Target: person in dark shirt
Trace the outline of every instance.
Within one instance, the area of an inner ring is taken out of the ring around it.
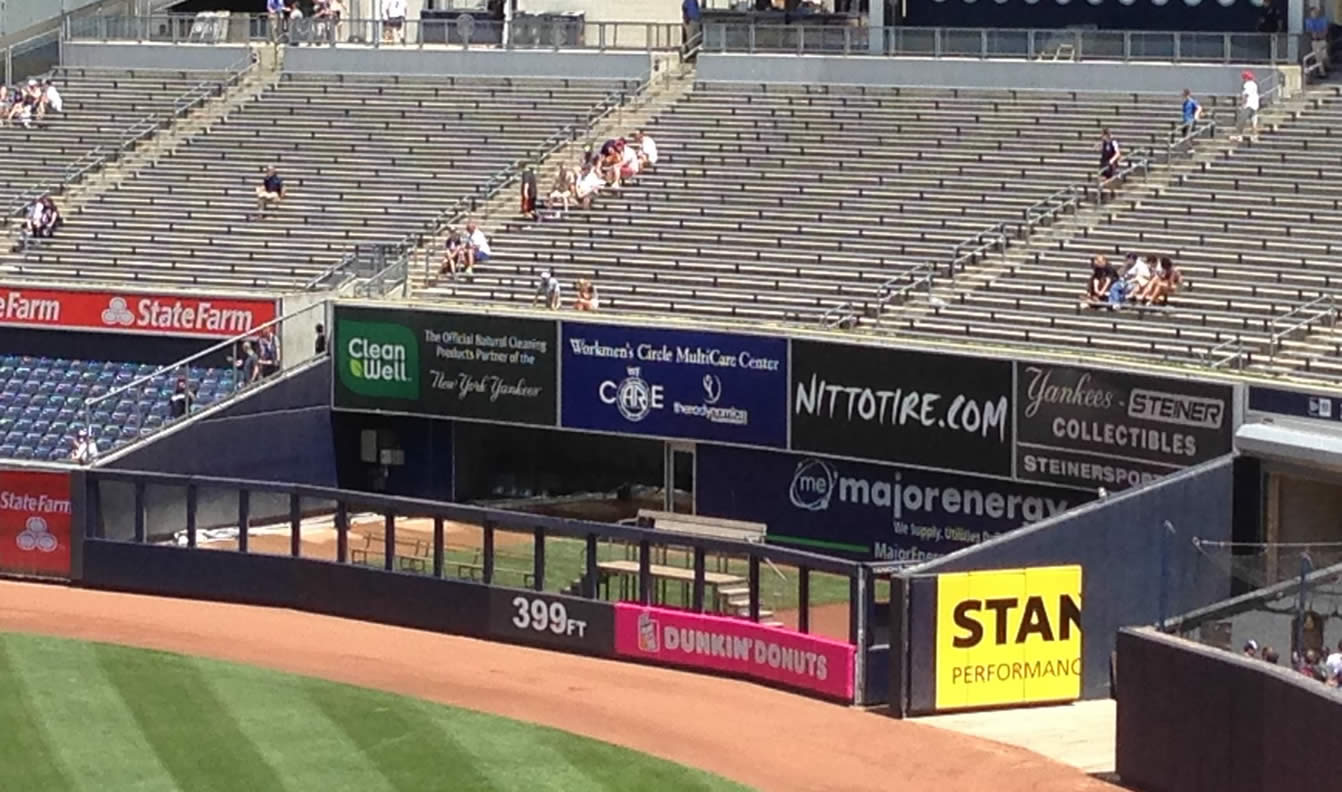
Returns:
[[[170,414],[172,418],[181,418],[189,413],[194,403],[195,394],[188,385],[186,378],[178,377],[173,393],[170,399]]]
[[[256,192],[257,202],[257,216],[263,216],[266,209],[271,206],[278,206],[284,197],[284,184],[273,165],[266,168],[262,186],[257,188]]]
[[[521,192],[520,199],[522,215],[530,219],[536,219],[537,183],[537,178],[533,167],[528,164],[523,173],[521,179]]]
[[[237,380],[239,387],[244,387],[253,383],[259,378],[259,360],[255,349],[251,341],[244,341],[239,354],[234,358],[233,363],[237,371]]]
[[[1273,0],[1263,0],[1262,13],[1259,23],[1259,32],[1272,34],[1282,32],[1283,28],[1283,18],[1279,10]]]
[[[1102,130],[1100,146],[1100,180],[1101,184],[1116,174],[1121,156],[1121,150],[1118,143],[1113,137],[1109,129],[1106,128]]]
[[[321,355],[325,353],[327,348],[327,339],[324,327],[321,323],[315,326],[315,331],[314,354]]]
[[[259,377],[269,377],[278,372],[280,363],[278,344],[272,328],[265,328],[257,341],[259,373]]]
[[[1114,284],[1118,282],[1119,274],[1103,255],[1096,255],[1092,261],[1092,271],[1087,286],[1087,290],[1082,300],[1082,307],[1097,308],[1108,304],[1110,292]]]

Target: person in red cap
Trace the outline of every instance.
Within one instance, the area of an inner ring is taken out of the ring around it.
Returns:
[[[1241,74],[1243,82],[1241,94],[1242,102],[1243,124],[1249,128],[1251,139],[1257,140],[1258,132],[1258,120],[1260,105],[1260,95],[1258,85],[1252,71],[1246,70]]]

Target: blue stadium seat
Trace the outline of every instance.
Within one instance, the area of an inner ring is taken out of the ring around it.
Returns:
[[[7,442],[0,445],[0,457],[7,458],[14,458],[17,452],[17,446]]]
[[[26,459],[33,459],[35,456],[35,451],[31,446],[23,445],[19,445],[14,454],[14,458],[23,460]]]

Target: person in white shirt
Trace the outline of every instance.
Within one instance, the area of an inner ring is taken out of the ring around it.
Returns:
[[[639,154],[642,165],[642,169],[647,169],[657,164],[658,158],[658,150],[655,141],[642,130],[639,130],[636,136],[636,141],[639,148]]]
[[[540,273],[537,285],[537,290],[533,300],[533,305],[538,301],[543,301],[549,310],[559,310],[561,303],[561,286],[559,281],[549,270],[545,270]]]
[[[1130,299],[1143,292],[1149,284],[1153,276],[1151,264],[1154,257],[1139,256],[1130,253],[1127,257],[1127,264],[1124,276],[1127,294]]]
[[[621,141],[620,153],[621,157],[620,170],[620,178],[622,183],[628,183],[636,176],[640,169],[640,158],[633,145],[628,145]]]
[[[87,430],[80,428],[74,442],[70,460],[82,464],[89,464],[97,458],[99,452],[95,440],[89,436]]]
[[[58,91],[50,79],[45,79],[43,86],[43,101],[39,107],[39,118],[43,117],[48,110],[58,113],[63,113],[63,99]]]
[[[586,167],[577,185],[576,196],[583,208],[590,208],[593,196],[606,184],[595,167]]]
[[[1253,139],[1257,138],[1259,121],[1260,97],[1259,88],[1252,71],[1246,70],[1242,73],[1243,82],[1241,95],[1242,99],[1242,111],[1245,117],[1244,122],[1249,128]]]
[[[468,221],[466,228],[466,244],[467,242],[465,270],[471,272],[476,262],[488,262],[492,254],[489,242],[485,234],[474,221]]]
[[[407,13],[407,5],[406,0],[382,0],[383,16],[383,30],[382,41],[387,42],[395,42],[404,43],[404,24]]]
[[[1324,661],[1324,665],[1329,678],[1337,677],[1342,674],[1342,640],[1339,640],[1336,651],[1329,654]]]

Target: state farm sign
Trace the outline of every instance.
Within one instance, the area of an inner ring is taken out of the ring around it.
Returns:
[[[274,300],[115,292],[104,292],[0,286],[0,325],[99,330],[170,335],[186,335],[228,337],[240,335],[277,317]]]

